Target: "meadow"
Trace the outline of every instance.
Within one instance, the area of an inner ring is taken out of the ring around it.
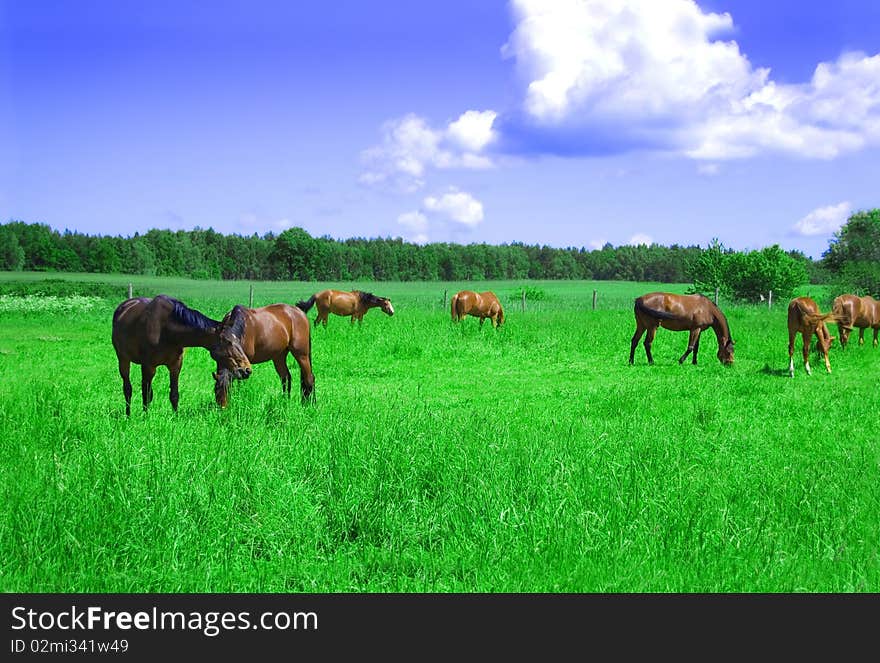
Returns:
[[[155,399],[147,414],[139,409],[139,368],[133,368],[134,413],[127,419],[110,333],[111,314],[133,281],[135,295],[170,294],[216,319],[249,297],[250,283],[79,274],[61,275],[0,273],[0,491],[0,591],[9,592],[880,592],[880,388],[880,348],[833,345],[830,375],[814,354],[812,378],[805,374],[796,346],[794,379],[789,378],[785,304],[741,306],[721,302],[736,342],[736,364],[721,366],[712,330],[704,333],[698,366],[677,364],[688,334],[660,329],[654,344],[655,366],[648,366],[640,344],[634,367],[628,364],[634,297],[654,289],[685,293],[686,284],[590,282],[396,283],[254,283],[254,305],[302,300],[326,285],[368,290],[393,299],[395,316],[370,311],[359,326],[332,315],[327,328],[312,329],[316,403],[304,408],[296,397],[284,399],[272,364],[257,364],[250,379],[235,385],[225,411],[214,405],[211,357],[202,348],[188,348],[181,377],[179,412],[170,411],[167,369],[160,368],[154,382]],[[462,288],[495,290],[506,307],[506,324],[496,331],[472,318],[454,326],[442,299]],[[828,311],[831,293],[812,285],[807,291]],[[531,296],[523,312],[519,293],[524,285]],[[41,296],[17,306],[25,292]]]

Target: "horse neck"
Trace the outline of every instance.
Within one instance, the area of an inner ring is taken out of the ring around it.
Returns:
[[[170,326],[168,332],[168,337],[185,347],[200,347],[209,348],[217,343],[218,334],[219,327],[215,326],[209,329],[202,329],[177,323]]]
[[[730,333],[729,326],[725,317],[717,307],[713,315],[712,327],[720,345],[731,338]]]

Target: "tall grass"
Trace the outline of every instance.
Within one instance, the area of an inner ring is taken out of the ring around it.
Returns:
[[[655,365],[648,367],[640,345],[634,366],[628,366],[632,297],[652,289],[684,291],[685,285],[505,282],[467,285],[473,289],[495,289],[507,307],[507,323],[497,331],[470,318],[454,326],[442,302],[464,284],[352,284],[393,299],[396,316],[370,311],[360,326],[338,317],[312,332],[317,404],[308,408],[283,397],[272,364],[257,365],[251,379],[235,385],[226,411],[214,406],[210,357],[201,348],[188,349],[181,378],[181,410],[171,414],[166,370],[157,372],[151,411],[127,418],[109,332],[114,300],[73,314],[44,310],[0,316],[0,477],[5,508],[0,516],[0,589],[7,591],[113,592],[636,591],[878,591],[880,587],[880,436],[877,429],[879,348],[832,348],[830,376],[814,360],[814,376],[804,374],[797,351],[795,379],[789,378],[784,307],[725,307],[736,342],[736,365],[726,369],[716,359],[712,331],[703,339],[699,365],[678,365],[687,335],[660,330],[654,345]],[[159,280],[144,286],[173,295],[214,317],[247,300],[249,284]],[[255,284],[255,305],[305,298],[324,284]],[[544,290],[545,298],[520,306],[523,285]],[[598,310],[592,311],[592,288],[599,289]]]

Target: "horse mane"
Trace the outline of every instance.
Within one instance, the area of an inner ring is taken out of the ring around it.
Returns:
[[[220,322],[209,318],[199,311],[188,307],[180,301],[171,297],[164,295],[158,295],[157,299],[162,298],[167,300],[172,306],[172,317],[179,322],[186,326],[204,331],[208,331],[215,328],[220,325]]]
[[[373,293],[361,291],[352,291],[358,294],[361,303],[365,305],[376,305],[381,306],[384,299],[376,296]]]
[[[241,305],[236,305],[224,318],[223,324],[237,339],[241,340],[245,331],[246,315],[246,308]]]

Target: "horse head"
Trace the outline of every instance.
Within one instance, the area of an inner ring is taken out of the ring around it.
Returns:
[[[387,298],[379,298],[381,301],[381,310],[386,314],[390,316],[394,316],[394,310],[390,300]]]
[[[218,329],[218,342],[210,349],[211,357],[218,363],[218,369],[229,371],[235,379],[247,379],[251,373],[251,364],[242,346],[242,339],[244,328],[244,311],[242,307],[237,306],[225,316]]]
[[[830,335],[824,323],[820,326],[820,333],[818,334],[820,351],[827,355],[836,337]]]
[[[717,356],[723,365],[729,366],[734,363],[734,342],[732,339],[728,339],[719,345]]]

